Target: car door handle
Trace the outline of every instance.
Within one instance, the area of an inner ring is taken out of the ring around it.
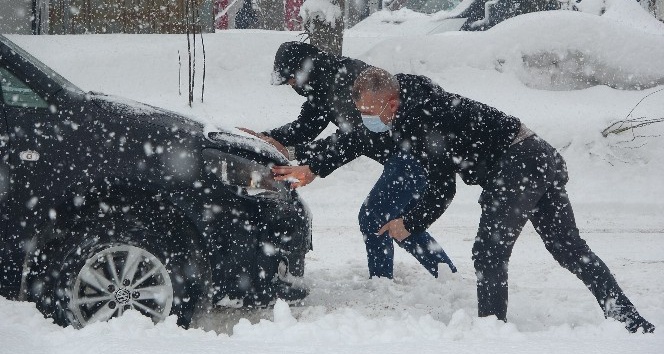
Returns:
[[[21,151],[19,155],[21,160],[26,161],[38,161],[40,157],[40,154],[36,151],[31,150],[27,150],[25,151]]]

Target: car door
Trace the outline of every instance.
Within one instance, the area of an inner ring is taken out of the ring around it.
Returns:
[[[54,127],[59,117],[52,112],[56,110],[29,84],[34,84],[0,59],[0,77],[2,92],[1,103],[4,124],[3,128],[7,133],[2,146],[3,160],[2,166],[7,172],[4,178],[9,180],[4,192],[5,196],[2,207],[8,215],[7,222],[3,222],[4,234],[2,245],[2,280],[5,286],[3,293],[7,292],[10,297],[17,294],[26,243],[39,232],[39,227],[55,215],[49,211],[55,194],[62,192],[60,184],[63,180],[54,172],[61,164],[53,159],[62,159],[61,138]]]
[[[0,100],[0,240],[4,240],[9,216],[7,208],[7,199],[9,192],[9,157],[8,150],[9,141],[4,111],[4,104],[3,100]],[[2,95],[2,87],[0,84],[0,95]]]

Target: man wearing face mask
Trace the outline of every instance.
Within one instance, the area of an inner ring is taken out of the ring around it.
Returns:
[[[653,333],[656,327],[642,317],[620,287],[606,265],[588,246],[580,236],[565,186],[568,181],[567,169],[563,158],[553,147],[522,124],[520,120],[485,104],[445,91],[426,77],[403,74],[392,75],[382,69],[370,68],[360,74],[354,85],[352,96],[361,114],[378,116],[382,123],[390,127],[390,139],[384,150],[392,158],[406,153],[423,165],[428,183],[427,188],[405,213],[394,216],[378,230],[379,234],[386,233],[397,240],[404,241],[424,231],[443,214],[455,195],[457,173],[468,185],[480,185],[483,189],[479,201],[482,211],[472,254],[477,277],[478,316],[494,316],[506,322],[508,295],[508,266],[513,247],[524,225],[530,221],[555,260],[582,281],[595,297],[605,316],[621,321],[630,332]]]
[[[274,85],[288,84],[300,95],[306,97],[298,119],[283,126],[260,133],[244,130],[272,144],[291,160],[297,160],[301,166],[285,166],[275,167],[274,172],[278,175],[291,168],[299,168],[305,175],[297,175],[300,181],[292,183],[294,188],[306,184],[318,176],[325,177],[344,164],[362,155],[372,158],[382,164],[387,162],[382,149],[382,141],[388,129],[379,120],[369,118],[364,121],[351,98],[351,88],[358,74],[370,66],[359,60],[335,56],[321,51],[309,44],[298,42],[288,42],[281,45],[276,53],[272,81]],[[364,202],[359,214],[360,229],[363,233],[367,252],[370,277],[393,278],[393,241],[388,235],[376,235],[376,229],[392,216],[402,213],[414,196],[422,192],[426,184],[421,168],[414,160],[405,157],[400,162],[394,161],[385,165],[385,173]],[[396,243],[413,255],[431,274],[438,277],[438,263],[447,263],[452,269],[456,270],[443,250],[430,235],[424,234],[419,238],[414,237],[405,242]],[[327,138],[314,140],[330,123],[337,126],[336,132]],[[401,203],[394,203],[394,199],[400,199]]]

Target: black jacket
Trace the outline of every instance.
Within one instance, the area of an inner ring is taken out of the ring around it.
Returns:
[[[492,168],[500,156],[507,150],[517,134],[521,124],[518,119],[485,104],[443,90],[426,77],[398,73],[397,78],[400,85],[400,105],[393,123],[391,142],[383,148],[394,153],[405,149],[421,161],[428,175],[428,186],[415,207],[403,215],[405,227],[410,232],[423,231],[442,215],[454,196],[456,190],[455,175],[459,174],[466,184],[485,186]]]
[[[298,86],[294,88],[297,93],[307,98],[303,104],[297,120],[277,128],[262,133],[287,146],[294,146],[297,160],[303,165],[308,165],[315,174],[325,177],[339,167],[359,156],[366,155],[383,163],[383,154],[373,153],[373,145],[365,143],[377,134],[368,131],[363,125],[360,114],[351,98],[352,85],[357,77],[369,65],[359,60],[332,55],[321,51],[309,44],[298,42],[288,42],[281,45],[276,55],[274,64],[277,83],[283,83],[290,78],[298,78]],[[334,134],[324,139],[314,140],[330,123],[335,124],[338,129]]]
[[[411,153],[421,162],[427,173],[428,185],[415,207],[403,215],[405,227],[411,232],[424,231],[441,216],[453,199],[456,189],[456,174],[460,175],[466,184],[485,186],[494,165],[498,159],[508,148],[518,133],[521,123],[518,119],[487,105],[459,95],[445,91],[426,77],[406,74],[396,74],[400,87],[400,104],[391,131],[379,134],[369,132],[365,129],[356,129],[349,133],[342,133],[325,140],[319,154],[310,163],[326,175],[340,166],[362,155],[368,156],[382,163],[394,154],[404,151]]]

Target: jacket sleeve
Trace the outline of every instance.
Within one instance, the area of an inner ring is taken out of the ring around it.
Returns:
[[[340,130],[328,137],[324,139],[317,140],[308,144],[296,146],[296,156],[302,165],[309,165],[312,172],[319,176],[324,178],[340,167],[360,156],[365,155],[373,158],[377,158],[383,153],[381,148],[382,144],[381,137],[376,134],[372,134],[356,128],[355,130],[345,133]]]
[[[427,177],[428,181],[427,187],[416,205],[402,216],[405,228],[412,233],[423,232],[441,216],[451,203],[456,193],[456,175],[453,171],[441,175],[429,172]]]
[[[263,134],[273,138],[285,146],[294,146],[311,142],[326,128],[330,121],[327,113],[318,108],[311,102],[308,99],[302,106],[300,114],[296,120],[292,122],[271,130],[262,132]]]

